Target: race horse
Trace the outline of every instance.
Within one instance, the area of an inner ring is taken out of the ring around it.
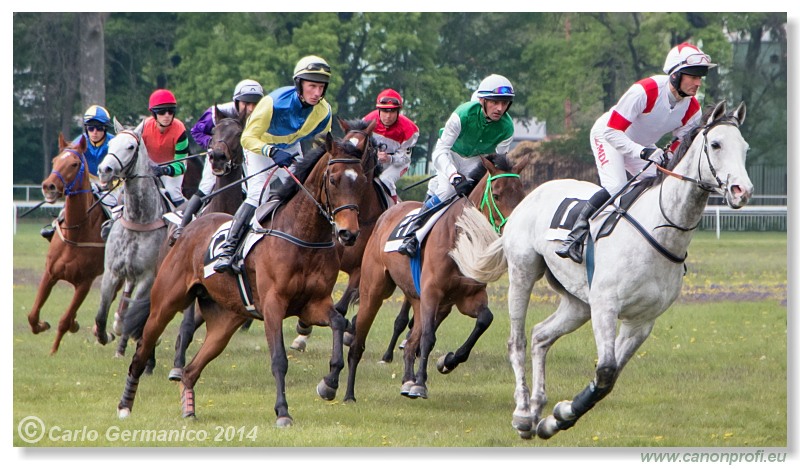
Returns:
[[[105,270],[102,277],[100,302],[95,321],[94,333],[102,345],[115,338],[106,332],[106,325],[109,308],[120,288],[125,284],[125,295],[135,301],[147,300],[154,279],[160,247],[166,237],[166,225],[162,217],[170,208],[159,188],[159,181],[150,168],[152,164],[140,134],[137,130],[125,129],[115,120],[116,137],[109,143],[108,153],[97,168],[101,183],[108,186],[115,177],[124,182],[124,192],[122,217],[113,224],[108,236],[105,251]],[[120,348],[128,340],[123,333]]]
[[[207,157],[216,179],[215,186],[209,201],[198,215],[213,213],[225,213],[233,215],[243,200],[241,185],[235,183],[241,180],[243,173],[242,167],[244,160],[244,155],[240,140],[247,115],[243,111],[235,118],[227,117],[214,105],[215,119],[215,124],[208,150]],[[201,312],[192,304],[185,311],[176,340],[173,366],[168,375],[169,380],[180,381],[185,363],[186,352],[195,332],[204,322]],[[168,251],[169,247],[162,246],[162,259]]]
[[[415,201],[403,202],[389,209],[380,217],[364,253],[359,291],[360,303],[356,317],[354,334],[348,356],[348,379],[345,401],[355,401],[354,387],[357,367],[365,349],[366,336],[383,302],[399,287],[410,302],[414,311],[412,332],[404,349],[404,374],[402,379],[401,396],[427,398],[427,363],[436,339],[435,333],[455,305],[461,313],[477,320],[473,330],[462,346],[440,358],[436,366],[441,373],[448,373],[466,360],[477,341],[493,321],[493,316],[489,308],[485,283],[480,283],[461,274],[449,254],[456,237],[458,222],[472,210],[485,225],[492,227],[485,217],[490,217],[497,232],[501,231],[507,217],[525,195],[518,173],[527,161],[520,162],[514,169],[505,155],[491,155],[481,158],[483,164],[466,176],[471,180],[478,181],[469,198],[460,197],[449,206],[424,239],[420,251],[419,292],[415,285],[413,269],[409,258],[395,251],[386,253],[384,247],[391,234],[408,213],[422,205]],[[417,355],[420,361],[416,374],[414,370]],[[474,206],[480,206],[486,215],[481,215]]]
[[[346,320],[334,309],[331,294],[338,276],[339,258],[332,238],[337,237],[344,245],[353,245],[359,235],[358,202],[371,183],[365,176],[365,169],[375,165],[374,159],[369,152],[363,153],[348,141],[336,141],[327,133],[324,146],[311,152],[296,167],[296,185],[285,185],[296,193],[267,220],[263,238],[254,244],[244,260],[243,277],[229,273],[217,274],[210,267],[218,250],[220,226],[232,219],[228,214],[207,214],[192,222],[168,253],[157,275],[149,303],[132,305],[125,323],[132,336],[141,338],[129,369],[118,411],[120,419],[129,416],[146,359],[153,351],[157,340],[175,314],[197,300],[206,321],[206,338],[195,356],[184,370],[180,385],[183,417],[195,416],[195,385],[206,365],[221,353],[236,330],[247,318],[255,316],[263,321],[270,353],[272,373],[276,383],[276,425],[282,428],[293,424],[285,394],[288,361],[283,341],[282,322],[287,316],[295,316],[306,325],[331,327],[333,339],[329,374],[317,385],[317,392],[323,399],[332,400],[338,387],[338,375],[344,365],[343,336]],[[245,308],[237,283],[249,288],[254,309]],[[364,133],[370,134],[375,126],[371,125]]]
[[[64,280],[74,286],[73,298],[59,321],[56,337],[50,352],[54,355],[58,350],[62,338],[67,331],[75,333],[80,329],[76,317],[79,308],[85,299],[95,279],[103,273],[103,255],[105,244],[100,236],[100,225],[107,218],[102,209],[89,210],[94,201],[87,164],[84,155],[87,143],[83,137],[74,145],[64,140],[63,135],[59,135],[59,154],[52,159],[52,171],[42,183],[42,192],[46,201],[51,204],[64,197],[64,219],[56,227],[56,235],[51,239],[46,258],[45,268],[34,303],[28,316],[28,320],[34,335],[51,328],[48,322],[40,322],[40,311],[58,280]]]
[[[484,282],[494,281],[507,271],[509,280],[508,300],[510,319],[509,357],[516,379],[512,425],[522,438],[528,439],[535,435],[545,440],[575,425],[577,420],[611,392],[624,367],[653,329],[655,321],[678,297],[685,271],[684,259],[711,192],[720,194],[731,208],[742,208],[753,194],[753,186],[744,166],[748,145],[738,129],[745,119],[746,110],[744,102],[727,115],[725,102],[719,102],[702,120],[681,145],[672,161],[656,176],[641,182],[650,185],[626,210],[615,206],[605,211],[592,222],[592,234],[604,220],[616,215],[621,219],[610,234],[587,246],[586,258],[582,264],[558,257],[555,252],[562,242],[551,233],[564,197],[586,200],[600,188],[590,183],[573,180],[555,180],[541,185],[527,196],[508,221],[503,237],[487,246],[476,245],[464,237],[465,244],[454,255],[465,274]],[[541,418],[547,401],[545,386],[546,353],[557,339],[577,329],[591,319],[597,351],[595,376],[588,386],[569,400],[558,402],[549,416]],[[526,316],[532,287],[543,275],[562,298],[554,313],[534,326],[531,333],[532,387],[529,392],[525,372],[526,338]]]
[[[336,243],[341,256],[340,271],[348,274],[348,282],[342,296],[335,304],[334,308],[345,317],[350,306],[356,303],[358,299],[358,290],[361,274],[361,262],[366,244],[372,233],[378,218],[389,206],[389,196],[378,178],[380,174],[380,164],[366,169],[365,176],[372,182],[372,188],[364,192],[363,197],[359,205],[359,220],[360,234],[353,246],[346,246]],[[343,140],[353,143],[360,151],[376,152],[375,141],[365,132],[371,121],[339,119],[339,124],[345,134]],[[289,347],[302,352],[306,349],[308,337],[312,331],[311,327],[298,323],[296,327],[298,335]]]

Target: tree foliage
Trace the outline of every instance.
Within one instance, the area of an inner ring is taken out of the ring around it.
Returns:
[[[734,105],[744,99],[749,107],[745,134],[751,145],[750,162],[786,164],[786,116],[787,46],[785,13],[415,13],[353,12],[284,13],[256,13],[103,13],[105,98],[105,106],[123,123],[131,126],[147,115],[148,96],[156,88],[170,88],[179,100],[178,117],[190,126],[209,105],[229,101],[236,82],[247,77],[260,81],[267,92],[292,83],[292,67],[302,55],[320,55],[330,62],[334,71],[327,96],[336,114],[346,118],[362,117],[373,108],[376,94],[384,88],[396,88],[407,101],[403,112],[418,124],[422,132],[413,158],[427,158],[441,127],[457,104],[467,100],[480,80],[490,73],[504,74],[514,83],[517,95],[510,112],[513,116],[547,121],[548,134],[563,136],[552,148],[567,157],[586,158],[590,153],[586,135],[594,120],[618,100],[632,82],[661,72],[665,55],[672,45],[685,41],[697,42],[720,66],[708,76],[702,89],[706,105],[724,99]],[[92,95],[80,86],[81,13],[18,13],[14,15],[14,181],[36,183],[49,171],[49,158],[54,155],[58,132],[77,135],[83,96]]]

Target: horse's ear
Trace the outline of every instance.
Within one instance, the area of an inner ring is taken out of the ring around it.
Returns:
[[[349,133],[350,128],[348,124],[345,120],[338,116],[337,117],[337,121],[340,127],[345,134]]]
[[[494,163],[489,157],[494,155],[480,155],[481,160],[484,166],[490,174],[494,175],[497,171],[496,165]]]
[[[333,149],[333,137],[331,133],[327,131],[325,138],[325,146],[326,152],[331,153],[332,153]]]
[[[117,134],[124,130],[124,128],[120,122],[114,116],[113,121],[115,133],[116,134]]]
[[[726,109],[726,103],[723,99],[723,101],[718,102],[715,106],[706,123],[706,125],[710,125],[712,123],[725,115]]]
[[[214,122],[218,122],[224,118],[217,105],[215,101],[213,108],[214,108]]]
[[[521,174],[523,170],[527,167],[531,160],[531,154],[529,153],[519,158],[512,168],[512,172],[515,174]]]
[[[746,115],[746,106],[744,101],[742,101],[737,108],[733,111],[733,115],[737,120],[738,121],[740,126],[744,123]]]
[[[81,134],[78,141],[77,147],[76,147],[79,152],[79,153],[83,154],[86,150],[88,146],[87,142],[87,138],[85,134]]]
[[[368,120],[369,123],[365,129],[364,132],[368,134],[368,135],[372,134],[372,133],[376,127],[378,122],[377,120]]]
[[[66,141],[63,136],[63,133],[59,132],[59,138],[58,142],[59,146],[59,152],[63,151],[69,144],[70,143]]]

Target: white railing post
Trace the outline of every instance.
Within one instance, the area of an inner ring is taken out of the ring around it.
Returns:
[[[720,211],[719,207],[716,207],[715,211],[716,213],[715,217],[716,231],[716,236],[719,241],[720,238],[720,230],[721,232],[720,225]]]

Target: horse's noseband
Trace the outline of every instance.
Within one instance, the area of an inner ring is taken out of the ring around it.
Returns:
[[[63,196],[67,197],[92,191],[90,190],[72,190],[77,186],[82,185],[86,170],[85,160],[82,154],[72,149],[63,149],[63,152],[67,152],[78,158],[80,165],[77,173],[73,180],[69,183],[67,183],[62,174],[58,171],[53,169],[50,174],[55,174],[59,179],[64,187]]]

